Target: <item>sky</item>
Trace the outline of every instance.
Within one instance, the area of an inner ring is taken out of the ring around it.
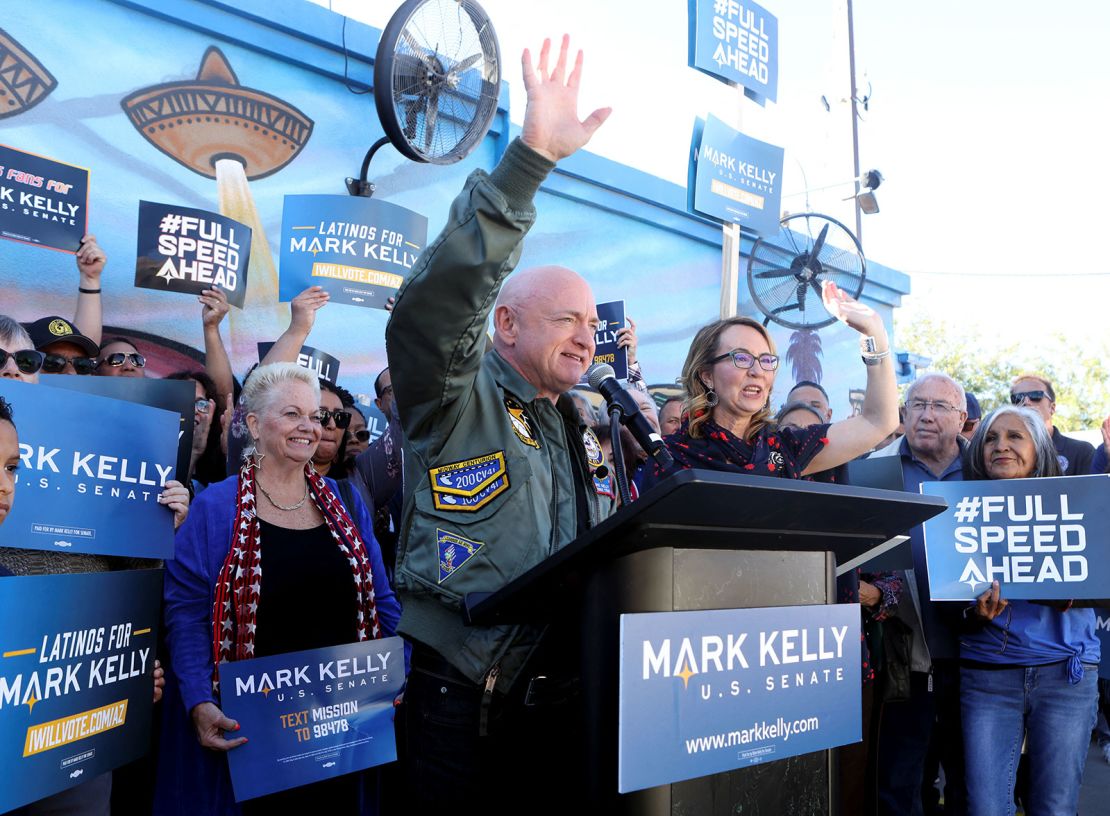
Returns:
[[[1110,31],[1110,3],[1079,0],[1053,7],[1028,0],[937,0],[927,3],[854,0],[857,96],[870,95],[858,129],[861,169],[878,168],[886,179],[877,193],[881,212],[863,217],[862,242],[868,258],[911,275],[912,294],[904,300],[907,314],[922,313],[981,330],[984,343],[1032,342],[1059,332],[1086,346],[1107,344],[1106,316],[1110,311],[1110,252],[1102,253],[1100,223],[1106,224],[1105,192],[1110,186],[1104,107],[1110,102],[1103,50]],[[579,108],[583,117],[596,106],[612,105],[614,114],[587,147],[591,151],[684,186],[693,120],[710,112],[752,136],[784,147],[783,207],[791,212],[818,211],[854,224],[853,212],[841,199],[851,193],[852,156],[846,0],[763,0],[762,5],[780,19],[779,100],[761,108],[729,87],[687,66],[687,4],[681,0],[530,0],[481,0],[498,33],[513,122],[519,123],[525,109],[518,57],[526,45],[536,52],[544,37],[566,34],[587,54]],[[399,4],[360,0],[312,0],[381,29]]]

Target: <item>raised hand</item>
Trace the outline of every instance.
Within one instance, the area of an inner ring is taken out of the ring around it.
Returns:
[[[557,61],[549,71],[551,40],[546,38],[541,49],[538,66],[533,68],[531,52],[525,48],[522,57],[523,82],[527,93],[527,103],[521,137],[525,144],[551,161],[557,161],[573,153],[586,144],[611,113],[611,108],[598,108],[584,120],[578,120],[577,102],[584,54],[579,50],[570,76],[566,76],[569,36],[564,35]]]
[[[229,310],[226,292],[216,286],[212,288],[203,290],[198,299],[202,306],[202,325],[206,328],[218,326]]]
[[[1103,440],[1107,450],[1108,455],[1110,455],[1110,416],[1108,416],[1101,425],[1101,431]]]
[[[94,235],[88,234],[81,239],[79,248],[75,256],[76,263],[83,288],[97,288],[104,268],[106,264],[106,254],[99,246]]]
[[[638,360],[636,355],[638,343],[636,331],[636,325],[630,317],[626,317],[627,325],[616,332],[616,336],[618,348],[627,348],[627,362],[630,366]]]
[[[329,301],[330,295],[320,286],[311,286],[303,291],[293,298],[290,304],[291,312],[290,328],[307,336],[314,323],[316,312]]]
[[[879,314],[861,302],[856,300],[839,288],[831,281],[827,280],[823,282],[822,295],[823,304],[830,314],[862,334],[879,338],[886,338],[885,327]]]

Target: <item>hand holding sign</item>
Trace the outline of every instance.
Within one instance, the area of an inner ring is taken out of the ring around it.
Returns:
[[[198,740],[202,747],[215,751],[226,752],[247,742],[247,737],[239,737],[229,740],[224,737],[225,732],[236,731],[240,728],[237,722],[227,717],[214,703],[205,702],[197,705],[190,712]]]
[[[158,497],[157,501],[174,513],[174,529],[178,530],[187,518],[189,505],[189,496],[188,489],[180,482],[176,480],[168,480],[162,492]]]
[[[202,304],[202,326],[206,328],[215,327],[219,325],[230,310],[226,294],[221,288],[204,289],[198,297],[198,301]]]
[[[975,608],[976,614],[987,621],[993,621],[1010,603],[1001,597],[1000,583],[996,580],[992,582],[991,588],[978,597]]]
[[[566,77],[569,36],[564,34],[557,62],[552,70],[548,71],[551,40],[546,38],[541,49],[538,67],[534,70],[530,51],[526,48],[522,55],[523,82],[527,93],[527,103],[521,137],[522,141],[532,149],[554,162],[572,154],[587,143],[598,128],[605,122],[613,109],[607,107],[598,109],[581,122],[578,118],[578,91],[584,55],[579,50],[571,75]]]
[[[617,344],[618,348],[625,348],[627,355],[627,364],[631,365],[635,363],[637,359],[636,355],[637,345],[636,325],[632,319],[626,316],[627,326],[623,327],[617,331]]]
[[[80,284],[82,288],[94,289],[99,287],[102,272],[106,264],[106,255],[97,243],[95,235],[90,234],[83,236],[78,250],[75,256],[77,268],[80,275]]]

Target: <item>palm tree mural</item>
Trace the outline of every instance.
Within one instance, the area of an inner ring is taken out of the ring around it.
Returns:
[[[805,380],[820,383],[823,373],[820,359],[822,355],[822,347],[820,335],[812,329],[800,329],[793,332],[790,337],[789,347],[786,353],[786,361],[791,364],[795,383]]]

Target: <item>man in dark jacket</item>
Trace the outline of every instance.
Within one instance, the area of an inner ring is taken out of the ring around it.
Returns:
[[[1031,408],[1043,418],[1047,429],[1051,436],[1059,458],[1061,469],[1066,476],[1089,474],[1095,448],[1089,443],[1065,436],[1053,425],[1053,417],[1056,411],[1055,392],[1050,381],[1038,374],[1027,374],[1019,377],[1012,382],[1010,393],[1011,404]]]
[[[410,802],[419,812],[536,812],[536,807],[554,808],[559,795],[573,796],[573,781],[564,772],[577,753],[565,736],[569,724],[523,703],[536,684],[549,686],[559,661],[541,662],[552,646],[550,634],[531,626],[466,627],[460,610],[467,593],[494,592],[567,544],[612,512],[611,497],[596,493],[591,470],[602,464],[587,454],[579,414],[566,394],[592,362],[597,314],[590,286],[572,270],[553,266],[525,270],[508,277],[520,255],[522,239],[536,217],[532,199],[555,163],[584,145],[609,114],[602,109],[580,122],[576,109],[582,54],[568,76],[566,37],[555,65],[548,70],[550,43],[545,42],[536,72],[524,51],[524,83],[529,96],[521,138],[511,144],[493,173],[474,172],[454,203],[444,230],[421,256],[397,299],[385,334],[394,395],[405,434],[405,498],[395,580],[404,608],[399,631],[413,642],[412,670],[405,695],[406,760]],[[494,350],[485,354],[485,329],[493,311]]]

